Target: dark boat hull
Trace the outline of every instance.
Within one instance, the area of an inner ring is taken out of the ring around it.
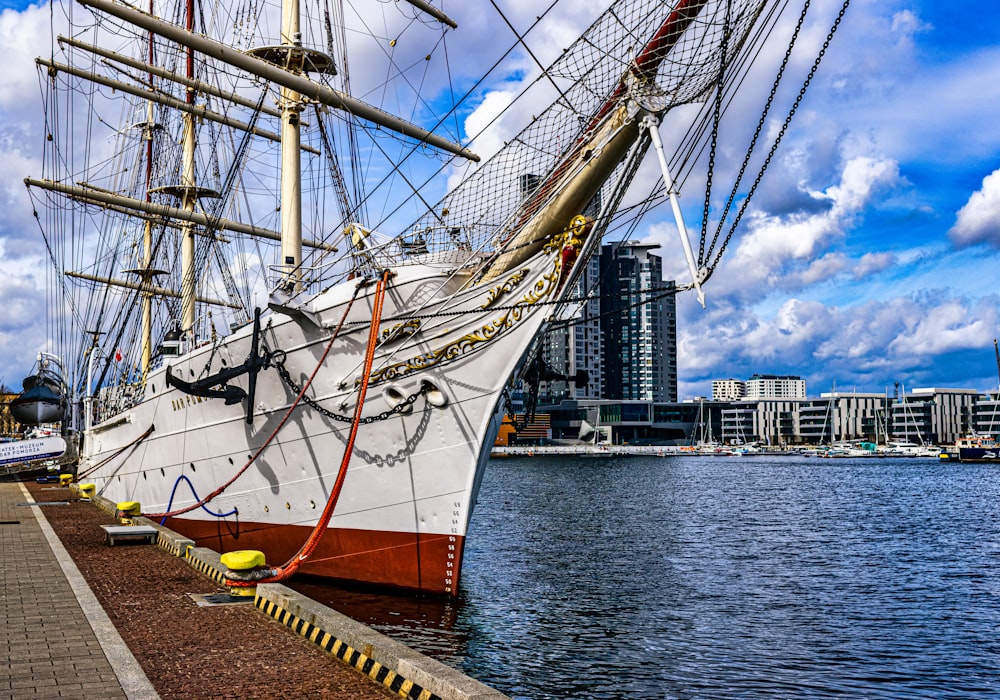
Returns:
[[[959,461],[964,462],[996,462],[1000,463],[1000,449],[994,449],[979,447],[961,447],[959,450]]]
[[[53,423],[62,421],[65,405],[64,400],[60,393],[55,391],[47,384],[39,382],[11,401],[10,411],[15,420],[24,425],[37,425],[45,423]]]

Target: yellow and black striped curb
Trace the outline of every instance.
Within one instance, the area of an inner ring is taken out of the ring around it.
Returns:
[[[280,608],[274,603],[257,596],[255,600],[255,606],[296,633],[321,647],[325,651],[358,670],[398,695],[415,700],[442,700],[438,696],[407,679],[322,629],[297,617],[288,611]]]
[[[400,695],[415,700],[510,700],[507,696],[456,670],[370,628],[281,584],[258,584],[254,603],[256,607],[295,632]]]

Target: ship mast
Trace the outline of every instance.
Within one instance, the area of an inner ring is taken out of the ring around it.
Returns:
[[[301,152],[300,114],[303,106],[300,93],[291,88],[282,86],[281,91],[281,214],[281,285],[289,291],[300,291],[301,285],[302,242],[301,221]],[[289,69],[300,74],[301,56],[292,47],[301,47],[299,0],[282,0],[283,23],[281,45],[287,47],[288,64],[298,63],[300,65],[288,65]],[[290,60],[297,57],[299,61]]]
[[[182,266],[181,289],[181,334],[184,339],[193,342],[195,315],[195,239],[194,226],[188,222],[181,229],[182,243],[181,248]],[[195,118],[191,113],[185,112],[183,116],[183,154],[181,180],[181,208],[190,213],[194,212],[196,201],[195,149],[196,145]],[[194,79],[194,48],[186,47],[186,78]],[[193,33],[194,15],[194,0],[186,0],[186,30]],[[186,94],[186,100],[189,105],[194,105],[195,92],[189,89]]]
[[[148,289],[156,272],[152,268],[152,220],[146,219],[143,225],[143,246],[142,269],[140,279],[144,289],[141,293],[142,304],[141,335],[141,377],[144,384],[151,366],[152,356],[152,292]],[[151,202],[151,194],[154,124],[153,101],[147,101],[147,119],[144,130],[146,165],[146,201]],[[154,35],[150,32],[148,36],[148,59],[150,66],[153,62]],[[150,0],[149,12],[153,12],[153,0]],[[150,73],[149,78],[151,85],[153,77]]]

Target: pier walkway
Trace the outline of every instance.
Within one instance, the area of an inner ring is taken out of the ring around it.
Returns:
[[[71,698],[113,700],[121,698],[158,699],[157,694],[59,540],[39,510],[43,507],[54,508],[65,507],[57,504],[36,505],[25,487],[19,482],[0,482],[0,560],[2,564],[2,585],[0,598],[3,602],[4,623],[0,635],[0,645],[6,650],[7,664],[0,663],[0,700],[17,700]]]

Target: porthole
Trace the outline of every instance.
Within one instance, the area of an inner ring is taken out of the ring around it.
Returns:
[[[228,460],[231,465],[235,464],[234,463],[234,461],[232,457],[229,457]]]
[[[190,463],[190,467],[192,471],[193,472],[197,471],[196,470],[194,463]]]

